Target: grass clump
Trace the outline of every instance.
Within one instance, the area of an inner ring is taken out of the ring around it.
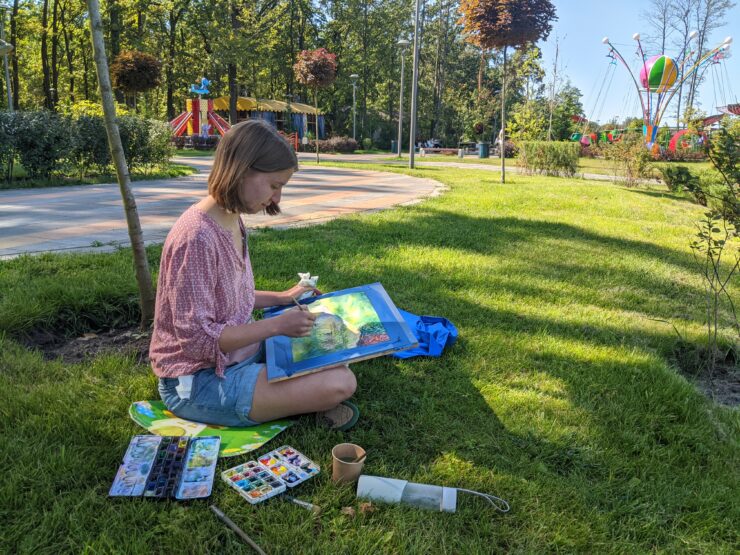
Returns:
[[[249,238],[258,289],[283,289],[304,269],[321,276],[321,289],[328,291],[380,280],[398,306],[416,313],[447,316],[459,327],[460,341],[439,359],[377,359],[353,365],[359,384],[355,399],[363,414],[356,428],[345,434],[323,431],[306,418],[276,441],[293,445],[321,464],[323,474],[301,486],[295,494],[325,508],[316,520],[299,507],[276,500],[252,507],[217,481],[212,499],[269,553],[713,552],[730,554],[738,547],[740,427],[737,411],[714,405],[696,391],[669,363],[676,333],[660,319],[674,323],[686,341],[698,341],[703,332],[703,289],[687,245],[701,208],[667,194],[584,181],[513,175],[504,186],[493,172],[430,168],[413,174],[439,180],[451,187],[445,195],[413,206],[336,220],[321,226],[259,233]],[[63,310],[101,313],[98,305],[124,303],[136,291],[129,251],[105,254],[26,258],[0,263],[0,384],[0,455],[7,472],[0,485],[1,551],[248,552],[209,512],[207,501],[185,504],[106,499],[106,493],[131,435],[140,432],[125,415],[130,401],[156,397],[156,381],[147,367],[119,354],[103,355],[81,365],[46,360],[11,339],[17,326],[68,326]],[[511,514],[494,514],[482,501],[461,496],[457,515],[432,513],[399,506],[377,505],[375,512],[348,517],[340,509],[359,506],[352,487],[335,487],[330,480],[330,447],[342,441],[356,442],[367,449],[366,473],[495,493],[511,501]],[[249,455],[219,462],[219,471],[249,459]],[[154,264],[159,249],[149,249]]]

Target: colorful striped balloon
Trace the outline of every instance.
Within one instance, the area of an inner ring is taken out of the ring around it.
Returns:
[[[651,57],[645,64],[640,73],[640,79],[643,86],[653,92],[662,93],[667,91],[676,81],[678,74],[676,62],[671,58],[664,55]]]

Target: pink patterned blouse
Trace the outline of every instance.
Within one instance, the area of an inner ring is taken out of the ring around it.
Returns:
[[[177,377],[192,374],[202,369],[215,367],[217,376],[223,376],[225,366],[244,360],[258,351],[260,345],[254,344],[229,353],[222,352],[219,346],[219,339],[224,327],[250,322],[255,301],[254,279],[246,243],[246,232],[240,219],[244,243],[244,252],[238,253],[234,247],[231,233],[194,205],[184,212],[174,225],[167,237],[162,253],[156,300],[154,326],[149,353],[154,373],[159,377]]]

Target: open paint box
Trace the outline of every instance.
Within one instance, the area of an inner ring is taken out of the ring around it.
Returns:
[[[249,461],[243,464],[224,471],[221,475],[223,480],[249,502],[253,504],[259,503],[286,491],[286,489],[295,487],[319,473],[321,469],[318,465],[290,446],[283,446],[260,457],[255,461]]]

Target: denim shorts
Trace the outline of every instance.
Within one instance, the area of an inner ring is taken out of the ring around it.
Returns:
[[[160,378],[158,388],[160,396],[169,411],[181,418],[192,421],[225,426],[253,426],[259,423],[249,419],[256,383],[260,372],[264,366],[263,348],[255,354],[242,362],[226,367],[223,379],[215,375],[215,368],[202,369],[191,376],[180,378]]]

